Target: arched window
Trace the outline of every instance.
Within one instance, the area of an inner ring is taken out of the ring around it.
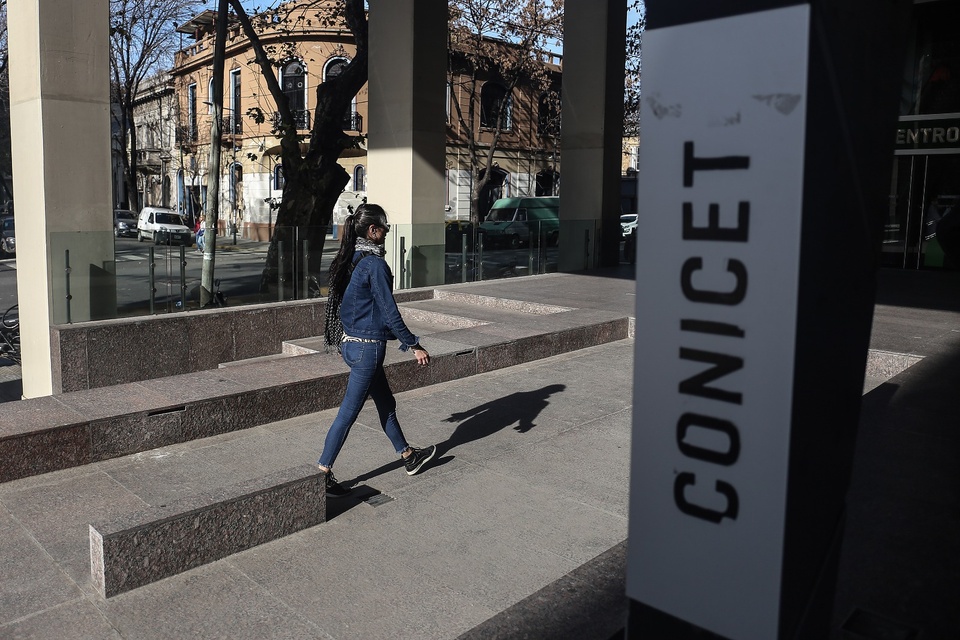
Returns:
[[[306,72],[300,60],[290,60],[281,67],[281,77],[280,81],[282,90],[288,101],[289,107],[294,117],[298,130],[309,129],[309,113],[306,108]]]
[[[340,76],[349,64],[349,60],[344,57],[333,57],[325,64],[323,72],[323,81],[326,82],[334,79]],[[354,97],[350,105],[344,115],[342,128],[346,131],[361,131],[360,119],[357,113],[357,108],[356,97]]]
[[[498,128],[502,130],[509,130],[512,126],[512,99],[503,85],[495,82],[487,82],[481,89],[480,101],[481,105],[480,121],[481,127],[490,128]],[[497,121],[499,113],[499,124]]]
[[[353,185],[353,189],[356,191],[366,191],[365,178],[365,167],[362,165],[358,165],[354,168]]]
[[[282,191],[285,185],[285,179],[282,164],[277,164],[274,169],[273,182],[273,190]]]
[[[542,136],[558,136],[560,132],[560,124],[561,120],[560,113],[561,98],[559,93],[555,91],[549,91],[540,96],[538,110],[538,134]]]

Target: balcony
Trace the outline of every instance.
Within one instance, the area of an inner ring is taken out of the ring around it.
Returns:
[[[362,127],[363,119],[361,115],[355,112],[351,112],[344,115],[341,125],[344,131],[349,131],[362,132]],[[293,113],[298,132],[311,129],[311,114],[309,110],[295,110]],[[274,113],[274,124],[278,127],[280,120],[280,113]]]
[[[310,130],[311,115],[309,110],[301,109],[303,110],[293,110],[292,113],[296,127],[298,131],[305,131]],[[279,113],[275,111],[273,121],[275,127],[279,128],[281,117]]]
[[[345,114],[343,122],[343,131],[349,131],[362,132],[362,126],[363,118],[359,113],[353,112]]]
[[[137,163],[142,171],[156,170],[153,172],[159,172],[163,163],[162,150],[157,148],[137,149]]]

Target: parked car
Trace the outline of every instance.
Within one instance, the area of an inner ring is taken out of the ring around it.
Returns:
[[[15,255],[16,251],[15,228],[15,220],[13,216],[6,216],[0,219],[0,249],[4,255]]]
[[[638,215],[635,213],[630,213],[628,214],[624,214],[620,216],[620,223],[623,237],[629,236],[637,226]]]
[[[114,231],[115,237],[137,237],[138,216],[133,211],[127,210],[114,210]]]
[[[180,214],[171,209],[159,207],[144,207],[140,213],[137,227],[137,239],[141,242],[145,239],[150,239],[156,244],[164,244],[190,246],[194,243],[194,234]]]
[[[560,202],[559,197],[526,197],[522,198],[504,198],[496,200],[480,226],[480,230],[484,235],[484,241],[488,246],[497,245],[504,245],[515,249],[522,245],[529,244],[531,237],[539,236],[544,238],[547,245],[556,245],[559,234],[559,212]]]

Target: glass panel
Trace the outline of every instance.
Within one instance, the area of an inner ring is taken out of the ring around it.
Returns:
[[[139,229],[134,233],[91,232],[55,234],[51,237],[53,322],[62,323],[199,310],[204,254],[197,248],[195,231],[145,233]],[[518,241],[502,242],[477,233],[468,221],[393,226],[387,244],[388,260],[402,253],[401,266],[394,271],[396,289],[525,276],[557,271],[559,250],[557,222],[536,220],[532,218],[523,223],[525,232]],[[275,236],[284,242],[278,268],[267,268],[270,242],[239,237],[234,245],[228,219],[221,218],[216,235],[216,250],[213,266],[214,292],[219,290],[227,306],[268,303],[326,296],[329,266],[341,245],[331,227],[274,227]],[[17,302],[13,294],[7,306]]]
[[[911,196],[914,172],[917,165],[924,166],[925,157],[895,157],[889,207],[884,226],[882,244],[881,265],[892,267],[905,267],[906,232],[911,204]]]
[[[956,269],[960,264],[960,249],[957,245],[957,233],[960,228],[960,156],[952,155],[928,156],[922,216],[916,216],[917,228],[909,229],[910,251],[916,254],[918,268],[947,268]]]

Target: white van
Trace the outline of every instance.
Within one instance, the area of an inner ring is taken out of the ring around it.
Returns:
[[[191,246],[194,241],[194,235],[180,214],[169,208],[147,206],[142,209],[139,216],[137,238],[140,243],[145,239],[150,239],[156,244],[161,244]]]

